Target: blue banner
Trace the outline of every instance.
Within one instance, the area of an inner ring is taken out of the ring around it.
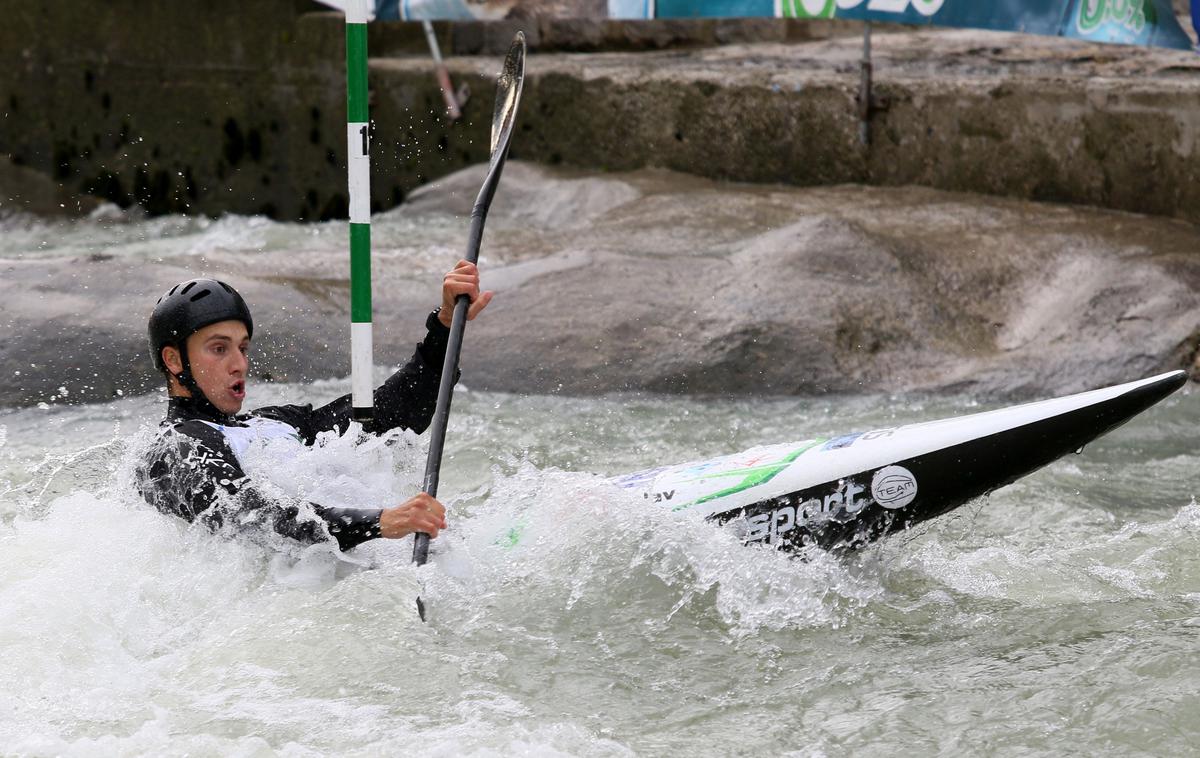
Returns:
[[[727,17],[839,18],[908,24],[997,30],[1076,38],[1091,41],[1190,49],[1192,42],[1176,19],[1171,0],[608,0],[608,17],[628,19]],[[416,20],[501,18],[505,11],[506,3],[457,0],[376,0],[376,18]],[[1200,0],[1192,0],[1193,18],[1200,33]],[[559,11],[559,15],[570,16],[570,11]]]
[[[1095,41],[1189,49],[1191,41],[1176,20],[1170,0],[965,0],[657,0],[653,13],[657,18],[682,17],[774,16],[805,18],[838,18],[892,22],[904,24],[986,29],[1068,37]]]

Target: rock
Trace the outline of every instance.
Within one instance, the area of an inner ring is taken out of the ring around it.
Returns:
[[[324,315],[310,292],[263,278],[228,277],[224,272],[207,271],[203,259],[192,269],[98,256],[66,260],[0,261],[0,298],[5,304],[0,322],[6,337],[0,344],[0,405],[23,405],[41,402],[87,402],[154,390],[164,385],[161,377],[153,369],[146,338],[147,320],[156,298],[180,280],[207,274],[228,279],[255,307],[255,317],[270,324],[269,339],[258,340],[253,378],[284,381],[349,372],[337,363],[349,363],[342,347],[344,324]],[[290,311],[305,316],[297,319],[279,317]],[[323,362],[330,364],[322,371],[312,371]]]
[[[493,304],[466,332],[464,383],[473,389],[581,394],[629,391],[739,395],[965,391],[982,398],[1045,397],[1125,381],[1178,367],[1196,370],[1200,323],[1200,230],[1186,223],[1137,215],[914,188],[835,187],[814,189],[728,184],[656,170],[596,176],[511,162],[506,168],[483,240],[484,286],[498,292]],[[157,261],[135,256],[0,260],[1,325],[9,337],[0,344],[0,404],[94,400],[158,387],[145,347],[145,320],[156,296],[183,278],[207,273],[225,279],[242,291],[256,315],[254,376],[300,382],[348,375],[348,291],[343,236],[337,229],[244,222],[257,235],[295,234],[295,244],[252,252],[210,244],[199,258],[189,245]],[[377,365],[396,365],[410,355],[443,273],[460,254],[470,207],[485,170],[480,165],[429,185],[398,211],[376,217],[375,306]],[[442,242],[403,242],[424,228],[435,230]],[[229,228],[211,239],[239,238]]]
[[[1195,361],[1185,347],[1200,324],[1200,232],[1186,224],[1125,214],[993,199],[914,188],[887,189],[855,187],[803,190],[717,184],[662,172],[640,172],[607,178],[630,186],[623,194],[610,185],[592,196],[603,213],[574,212],[582,221],[572,227],[553,221],[555,251],[521,264],[489,269],[484,275],[501,291],[488,318],[471,327],[464,368],[471,386],[516,391],[587,393],[623,390],[749,394],[966,390],[984,397],[1028,397],[1064,393],[1132,379]],[[501,195],[520,208],[536,205],[538,194],[527,170],[516,186],[502,185]],[[462,182],[476,187],[482,174],[478,168],[427,189],[422,202],[452,194]],[[521,249],[504,249],[503,233],[488,254],[510,262],[525,256]],[[637,197],[624,205],[607,205],[622,194]],[[502,213],[496,220],[502,226],[516,217]],[[551,173],[546,184],[564,181]]]
[[[630,182],[593,176],[581,170],[562,170],[548,172],[530,164],[513,161],[507,164],[502,174],[504,191],[495,196],[489,210],[489,217],[494,221],[502,217],[507,226],[526,226],[541,229],[555,229],[580,225],[639,198],[641,194]],[[405,206],[405,214],[448,213],[468,217],[471,213],[482,182],[482,174],[476,170],[464,170],[414,191]]]

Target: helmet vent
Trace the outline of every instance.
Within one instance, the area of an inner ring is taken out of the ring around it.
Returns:
[[[190,302],[195,302],[204,298],[210,295],[211,293],[209,289],[205,289],[199,292],[198,292],[190,298]]]
[[[177,283],[176,285],[172,287],[170,291],[167,294],[167,296],[173,295],[178,288],[180,287]]]
[[[196,285],[195,280],[186,284],[180,292],[181,295],[186,294]]]
[[[234,294],[233,290],[230,286],[223,282],[218,281],[218,285],[219,283],[229,294]]]

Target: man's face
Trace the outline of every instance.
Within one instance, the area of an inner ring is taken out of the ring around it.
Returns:
[[[203,393],[216,408],[224,413],[235,414],[241,409],[245,397],[248,362],[247,354],[250,341],[245,325],[240,321],[228,320],[205,327],[192,334],[187,341],[187,348],[192,374]]]

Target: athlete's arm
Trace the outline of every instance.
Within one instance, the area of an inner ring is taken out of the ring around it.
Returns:
[[[373,393],[373,418],[363,426],[368,431],[378,435],[395,428],[409,429],[419,434],[429,427],[434,413],[449,334],[449,327],[455,298],[466,294],[472,301],[467,313],[468,320],[474,319],[491,301],[493,292],[480,292],[478,270],[473,264],[462,261],[444,277],[442,291],[442,306],[426,318],[427,333],[410,360]],[[351,395],[345,395],[315,410],[311,405],[278,406],[256,410],[253,414],[282,421],[298,429],[306,444],[312,445],[320,432],[336,429],[340,434],[348,428],[352,416]]]
[[[342,550],[347,550],[365,541],[382,536],[380,509],[346,509],[278,500],[264,494],[250,484],[236,457],[219,431],[199,421],[188,421],[177,425],[162,436],[148,466],[139,471],[139,488],[146,499],[161,511],[178,516],[190,522],[198,521],[215,530],[265,528],[300,542],[311,544],[334,538]]]
[[[410,429],[419,434],[429,426],[434,411],[449,331],[439,320],[436,313],[430,313],[426,321],[427,333],[409,361],[373,392],[374,418],[363,426],[367,431],[378,434],[397,428]],[[351,394],[346,394],[324,406],[314,409],[311,404],[264,407],[253,411],[253,415],[285,422],[298,430],[305,444],[312,445],[320,432],[335,430],[340,434],[348,429],[352,419]]]
[[[163,435],[149,465],[139,470],[138,485],[144,497],[159,510],[182,518],[189,522],[199,521],[215,531],[227,527],[235,529],[267,528],[286,537],[308,544],[325,541],[332,536],[343,551],[374,538],[398,539],[419,531],[434,537],[447,526],[443,504],[423,492],[396,507],[384,509],[354,509],[281,501],[267,496],[250,484],[235,455],[220,432],[199,421],[181,423]]]

